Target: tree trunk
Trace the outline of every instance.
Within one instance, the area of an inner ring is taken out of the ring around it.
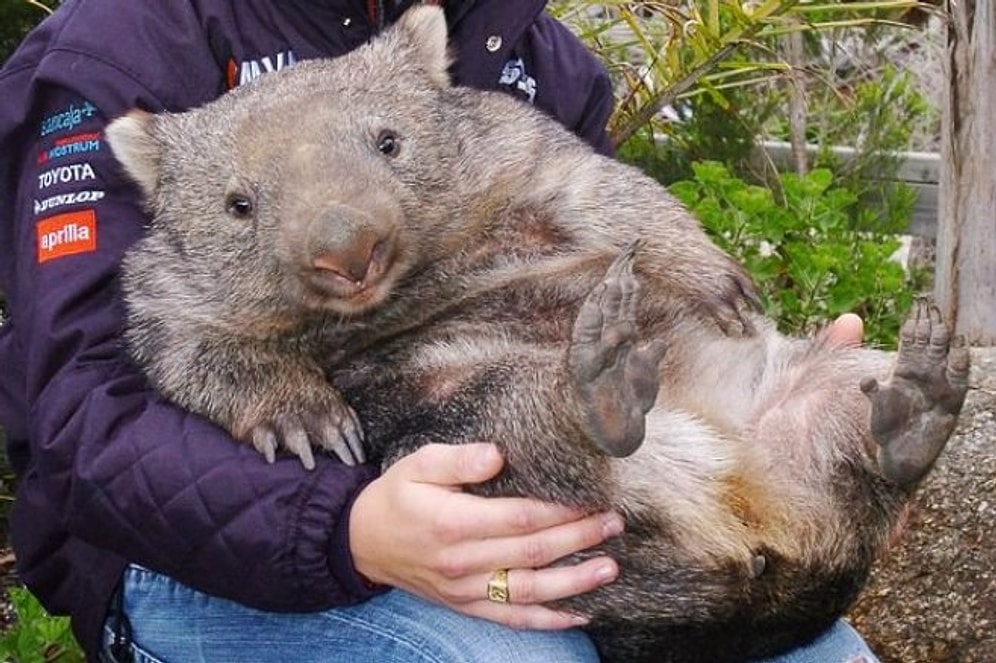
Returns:
[[[785,49],[786,59],[791,68],[788,78],[790,91],[789,102],[789,131],[793,162],[794,172],[801,176],[808,172],[808,165],[806,125],[807,106],[805,72],[805,49],[804,36],[801,30],[801,21],[796,17],[791,17],[789,23],[800,29],[791,32],[786,36]]]
[[[950,20],[945,61],[947,92],[943,112],[935,297],[942,311],[954,323],[955,331],[973,345],[996,346],[996,13],[994,0],[948,0],[946,4]]]

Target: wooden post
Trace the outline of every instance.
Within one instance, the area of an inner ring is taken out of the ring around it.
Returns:
[[[955,323],[955,331],[973,345],[996,346],[996,12],[994,0],[946,0],[949,21],[947,51],[944,61],[947,90],[943,111],[935,295],[942,312]]]
[[[790,88],[789,105],[789,131],[792,150],[794,172],[804,176],[808,171],[809,160],[807,155],[806,122],[807,106],[805,72],[805,48],[804,35],[801,30],[801,20],[793,15],[789,20],[789,24],[799,29],[790,32],[786,37],[785,48],[786,59],[791,68],[788,78]]]

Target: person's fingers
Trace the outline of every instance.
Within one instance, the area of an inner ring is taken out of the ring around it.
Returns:
[[[845,313],[840,316],[827,328],[826,333],[828,341],[833,344],[841,346],[860,346],[863,340],[863,321],[861,317],[852,313]]]
[[[441,573],[444,577],[455,578],[472,575],[481,571],[490,571],[497,568],[530,569],[546,566],[570,554],[596,546],[605,540],[620,533],[624,526],[622,517],[615,513],[599,513],[572,522],[555,524],[524,535],[481,539],[466,539],[464,543],[447,551],[447,558],[441,561]]]
[[[482,482],[495,476],[500,470],[504,462],[495,445],[484,443],[459,445],[430,444],[422,447],[397,462],[391,469],[415,482],[458,487],[464,484]]]
[[[489,600],[477,601],[458,607],[460,611],[518,628],[545,629],[559,629],[583,626],[588,620],[586,616],[551,607],[547,603],[594,590],[598,587],[613,581],[618,576],[618,565],[608,557],[596,557],[575,566],[551,568],[541,570],[511,569],[507,576],[508,602],[501,602]],[[489,575],[477,591],[487,596]]]
[[[436,520],[436,530],[441,539],[451,542],[477,540],[493,549],[506,538],[520,537],[585,520],[584,514],[571,507],[524,498],[485,498],[464,494],[454,495]],[[606,536],[593,540],[602,525],[590,520],[584,528],[589,535],[585,540],[597,543]],[[538,558],[543,551],[535,551]],[[509,562],[522,560],[521,556]]]
[[[591,591],[616,579],[619,571],[617,563],[609,557],[599,556],[574,565],[551,567],[541,569],[513,568],[507,570],[508,603],[521,606],[554,601]],[[454,582],[444,598],[450,603],[473,603],[488,598],[489,583],[495,576],[497,569],[486,573],[471,575]]]
[[[537,604],[525,605],[502,604],[485,601],[456,608],[459,612],[476,617],[487,619],[516,629],[547,630],[559,630],[584,626],[589,620],[582,615],[576,615]]]
[[[580,519],[584,514],[570,507],[524,498],[483,498],[455,491],[451,499],[437,512],[436,529],[443,540],[456,541],[478,538],[492,538],[527,534]],[[464,445],[426,445],[396,464],[391,471],[403,474],[405,479],[413,482],[453,487],[462,490],[463,486],[484,481],[494,476],[502,467],[503,459],[493,444],[468,444]]]

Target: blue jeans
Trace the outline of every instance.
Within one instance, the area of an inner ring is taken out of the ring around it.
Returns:
[[[597,655],[591,642],[582,631],[519,631],[484,620],[465,616],[395,589],[358,605],[305,614],[265,613],[198,592],[164,576],[135,565],[125,571],[123,609],[131,625],[135,663],[164,663],[286,661],[294,663],[376,661],[386,663],[430,662],[435,663],[504,663],[597,662]],[[769,663],[872,663],[876,660],[856,632],[842,621],[815,642]],[[111,642],[110,618],[105,628],[106,642]]]

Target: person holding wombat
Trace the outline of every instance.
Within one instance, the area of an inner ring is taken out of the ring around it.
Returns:
[[[134,3],[123,0],[67,1],[25,41],[0,72],[0,173],[5,184],[0,190],[0,279],[11,318],[0,331],[0,416],[20,485],[10,525],[21,578],[52,612],[71,615],[74,631],[91,660],[146,652],[161,660],[251,660],[285,656],[292,660],[594,660],[592,644],[576,627],[584,620],[544,605],[613,581],[619,569],[611,558],[597,557],[570,568],[533,570],[620,533],[622,520],[612,513],[583,517],[573,510],[532,500],[475,497],[460,490],[498,474],[504,461],[487,441],[464,447],[428,446],[385,471],[318,456],[310,473],[291,457],[270,464],[208,422],[164,401],[128,361],[120,342],[123,308],[116,278],[121,255],[141,236],[146,219],[137,189],[122,177],[103,137],[106,122],[136,106],[152,111],[182,111],[202,104],[260,75],[308,58],[344,55],[401,14],[410,2],[190,2]],[[503,90],[548,112],[604,154],[611,151],[603,130],[612,104],[609,78],[568,32],[542,12],[544,3],[487,1],[446,3],[457,59],[452,75],[462,85]],[[826,636],[785,660],[842,660],[872,655],[852,630],[839,623]],[[836,326],[837,337],[853,343],[861,334],[850,317]],[[370,570],[385,583],[371,584],[361,571]],[[502,580],[513,602],[501,601]]]

